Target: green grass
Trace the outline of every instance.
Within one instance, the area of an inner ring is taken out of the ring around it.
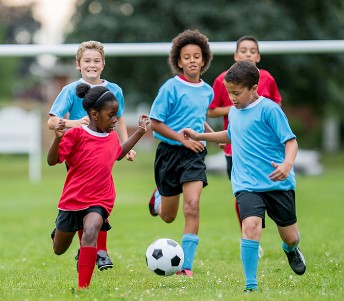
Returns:
[[[201,300],[344,300],[344,269],[343,241],[344,233],[342,219],[344,208],[344,158],[343,154],[324,157],[325,173],[317,177],[297,177],[297,205],[302,249],[307,261],[307,273],[302,276],[295,275],[291,270],[281,249],[280,242],[275,225],[268,218],[261,242],[265,252],[258,269],[259,292],[248,295],[243,295],[244,279],[239,254],[240,233],[235,213],[230,184],[225,175],[208,175],[209,186],[202,192],[201,209],[200,241],[195,260],[193,278],[173,276],[164,278],[154,275],[145,265],[145,251],[150,243],[159,237],[170,237],[180,242],[183,225],[183,217],[180,211],[175,223],[165,224],[158,218],[153,218],[148,214],[147,203],[154,187],[153,172],[153,155],[139,151],[135,162],[120,161],[116,163],[114,170],[117,198],[110,222],[113,228],[108,235],[108,249],[115,266],[112,270],[101,272],[95,270],[90,288],[84,291],[77,290],[77,276],[74,257],[78,248],[77,238],[65,255],[59,256],[53,254],[50,237],[57,211],[57,204],[66,174],[64,165],[49,167],[44,163],[42,181],[36,185],[28,182],[28,161],[26,156],[0,156],[0,190],[1,196],[0,225],[0,300]]]

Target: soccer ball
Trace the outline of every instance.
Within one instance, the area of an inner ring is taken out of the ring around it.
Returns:
[[[148,268],[156,274],[160,276],[169,276],[175,274],[182,267],[184,260],[184,253],[181,246],[175,241],[171,239],[167,238],[162,238],[155,241],[147,248],[146,255],[146,261]]]

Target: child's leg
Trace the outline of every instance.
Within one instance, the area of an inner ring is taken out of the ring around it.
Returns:
[[[58,229],[56,229],[55,232],[53,239],[53,249],[56,255],[61,255],[65,253],[68,249],[72,242],[75,232],[63,232]]]
[[[305,273],[306,269],[306,262],[304,257],[301,251],[298,246],[300,241],[300,235],[298,230],[297,223],[289,226],[283,227],[277,226],[282,240],[282,247],[288,259],[289,264],[292,269],[296,274],[301,275]]]
[[[182,269],[186,269],[191,271],[192,269],[195,255],[199,240],[199,238],[197,234],[183,234],[182,239],[182,247],[184,254],[184,262],[182,268]]]
[[[97,255],[97,251],[96,247],[98,234],[101,227],[103,223],[103,217],[99,213],[95,212],[90,212],[84,217],[83,232],[80,247],[79,259],[78,266],[78,287],[82,289],[83,288],[87,288],[90,284],[93,272],[96,262]]]
[[[192,270],[195,255],[199,240],[198,234],[199,226],[199,208],[200,196],[203,186],[203,181],[194,181],[192,182],[187,182],[183,184],[183,196],[184,198],[183,209],[185,220],[184,233],[182,239],[182,246],[184,253],[184,263],[182,269]]]
[[[103,251],[107,252],[107,231],[99,231],[98,235],[97,244],[97,251],[103,250]]]
[[[257,289],[258,285],[257,277],[258,261],[259,257],[258,256],[259,242],[261,234],[262,228],[262,218],[254,216],[251,216],[244,219],[242,223],[243,227],[242,229],[241,250],[241,258],[245,276],[246,289],[251,290]]]

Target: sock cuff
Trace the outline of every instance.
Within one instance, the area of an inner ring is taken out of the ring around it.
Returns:
[[[241,246],[246,247],[258,249],[259,247],[259,241],[247,239],[242,238],[241,241]]]
[[[182,239],[183,243],[184,242],[188,241],[195,242],[197,245],[199,241],[199,236],[196,234],[189,233],[187,234],[183,234]]]

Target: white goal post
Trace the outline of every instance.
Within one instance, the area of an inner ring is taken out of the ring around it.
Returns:
[[[344,53],[344,40],[296,40],[294,41],[260,41],[259,45],[261,53],[266,54],[287,54],[316,53],[320,54],[331,53]],[[33,57],[46,54],[61,56],[74,56],[79,44],[2,44],[0,47],[0,57]],[[107,56],[117,56],[124,57],[159,56],[168,55],[171,47],[171,43],[103,43],[105,50]],[[226,55],[235,53],[236,42],[210,42],[211,49],[214,55]]]

